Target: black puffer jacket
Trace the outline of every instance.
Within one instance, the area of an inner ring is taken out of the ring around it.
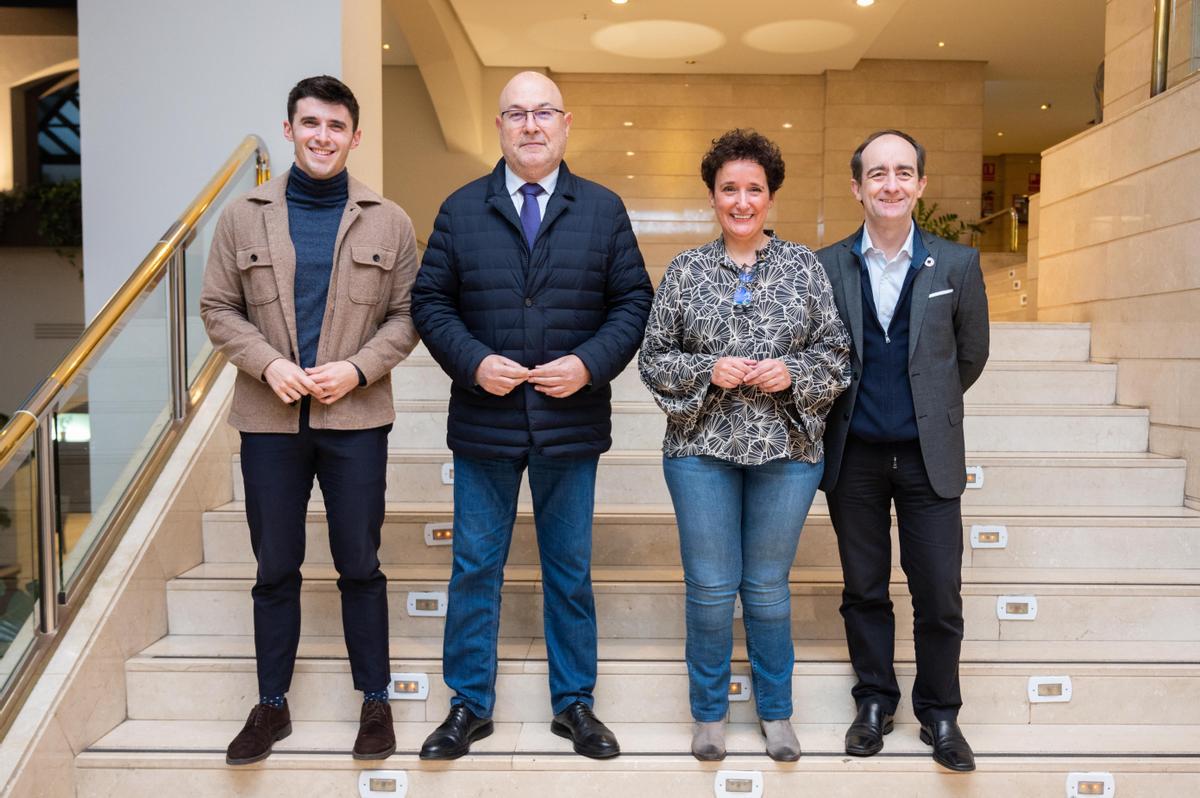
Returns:
[[[452,451],[469,457],[517,459],[531,452],[552,457],[576,457],[601,453],[611,447],[610,382],[628,364],[639,346],[652,300],[652,288],[623,203],[616,194],[595,183],[573,176],[563,163],[531,254],[505,183],[504,161],[493,172],[457,190],[442,205],[412,292],[412,317],[431,354],[452,379],[447,440]],[[473,376],[484,357],[495,352],[530,368],[574,352],[591,372],[591,385],[563,399],[548,398],[526,383],[502,398],[476,387]]]

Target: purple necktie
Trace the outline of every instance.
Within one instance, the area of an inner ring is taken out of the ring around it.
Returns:
[[[541,221],[541,215],[537,196],[543,193],[544,189],[538,183],[526,183],[518,189],[524,197],[520,215],[522,225],[530,250],[532,250]]]

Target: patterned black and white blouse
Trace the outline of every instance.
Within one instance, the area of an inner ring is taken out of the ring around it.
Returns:
[[[823,458],[822,438],[826,414],[838,395],[849,386],[849,336],[837,313],[830,283],[813,252],[803,245],[772,238],[758,256],[748,285],[736,264],[727,256],[723,239],[680,253],[671,263],[656,294],[639,356],[639,375],[669,419],[662,452],[669,457],[706,455],[746,465],[757,465],[782,457],[816,463]],[[721,356],[782,360],[792,376],[791,388],[772,394],[748,385],[726,390],[711,384],[712,367]],[[749,301],[735,308],[735,294],[742,283],[749,287]]]

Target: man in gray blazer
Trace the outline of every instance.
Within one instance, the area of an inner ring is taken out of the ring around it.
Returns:
[[[842,613],[857,683],[852,690],[858,712],[846,735],[846,753],[866,757],[883,749],[883,736],[892,730],[900,694],[893,664],[895,621],[888,589],[891,569],[891,504],[895,502],[901,560],[912,595],[917,672],[912,698],[922,741],[933,746],[933,759],[953,771],[974,770],[974,755],[956,722],[961,703],[958,666],[963,630],[961,590],[962,528],[960,497],[966,485],[962,395],[981,374],[989,349],[988,310],[978,251],[939,238],[917,228],[911,215],[926,185],[924,147],[902,131],[884,130],[870,135],[851,158],[852,192],[864,207],[864,225],[854,235],[817,252],[833,286],[837,308],[852,335],[851,386],[836,401],[826,421],[824,482],[844,574]]]

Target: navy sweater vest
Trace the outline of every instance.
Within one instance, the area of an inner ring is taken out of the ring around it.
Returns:
[[[294,292],[297,337],[301,367],[307,368],[316,366],[318,345],[326,307],[333,264],[335,240],[348,199],[348,174],[346,170],[327,180],[315,180],[293,164],[286,189],[289,230],[296,256]]]
[[[884,330],[877,316],[869,277],[864,264],[861,276],[863,319],[862,373],[850,427],[850,435],[870,442],[887,443],[918,440],[913,398],[908,372],[908,355],[912,288],[918,269],[906,269],[904,284],[888,329]]]

